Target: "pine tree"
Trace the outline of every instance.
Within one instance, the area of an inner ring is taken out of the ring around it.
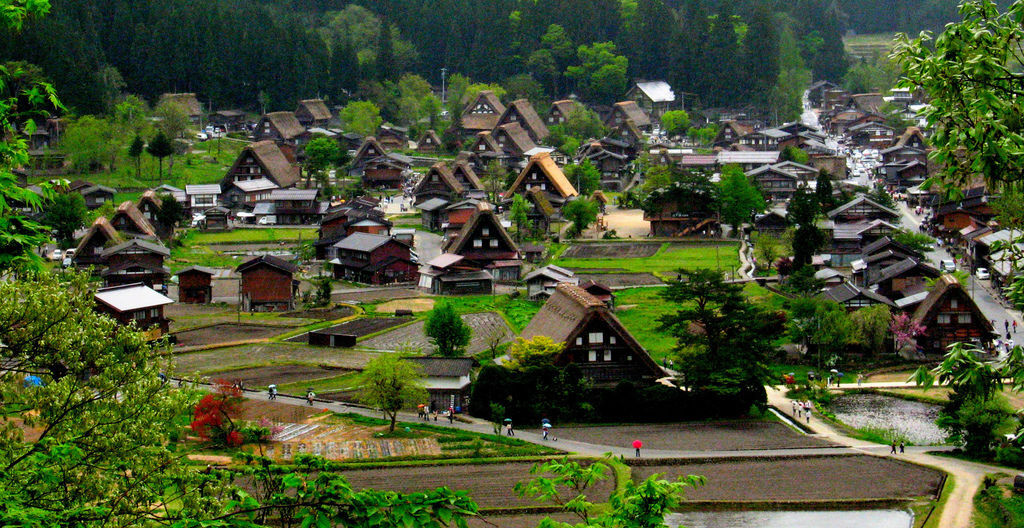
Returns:
[[[141,137],[137,133],[128,148],[128,155],[134,159],[136,167],[136,179],[140,179],[141,163],[141,156],[145,149],[145,144]]]
[[[173,147],[170,141],[163,131],[158,131],[156,135],[150,141],[146,148],[147,153],[158,159],[159,165],[159,181],[163,183],[162,166],[162,160],[166,157],[170,156],[173,152]]]
[[[377,78],[382,81],[393,79],[397,76],[391,30],[391,25],[385,18],[381,22],[381,27],[378,39],[378,50],[376,62],[377,68]]]

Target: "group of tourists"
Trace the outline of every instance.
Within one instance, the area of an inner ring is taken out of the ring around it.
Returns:
[[[800,401],[792,400],[792,412],[795,417],[799,418],[803,415],[806,419],[806,421],[809,425],[812,411],[812,403],[808,400]]]

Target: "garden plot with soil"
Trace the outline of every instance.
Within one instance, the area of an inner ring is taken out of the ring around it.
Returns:
[[[281,317],[292,318],[313,319],[325,321],[341,319],[353,315],[356,311],[350,306],[346,306],[342,305],[333,307],[329,309],[309,309],[300,311],[284,312]]]
[[[495,332],[503,332],[502,343],[513,340],[514,334],[499,314],[491,312],[465,314],[461,316],[464,322],[472,328],[471,340],[466,352],[471,355],[478,353],[488,348],[488,338]],[[369,339],[360,343],[360,347],[375,350],[396,350],[404,345],[409,345],[419,348],[426,353],[433,348],[424,332],[425,322],[419,321],[409,325]]]
[[[581,283],[592,280],[614,289],[644,286],[660,286],[665,284],[663,280],[650,273],[602,273],[596,274],[578,273],[577,276]]]
[[[736,459],[709,461],[680,461],[679,465],[667,464],[635,466],[631,470],[634,481],[640,481],[655,473],[663,474],[668,480],[687,475],[701,475],[707,478],[705,485],[688,491],[686,495],[688,500],[745,501],[836,501],[862,499],[899,499],[937,496],[944,475],[939,471],[894,459],[865,455],[819,456],[766,459]]]
[[[474,501],[482,508],[534,507],[540,504],[528,498],[521,498],[512,490],[517,482],[528,480],[532,477],[529,473],[532,463],[490,464],[405,467],[391,467],[368,470],[351,470],[338,472],[348,479],[354,489],[370,488],[380,490],[391,490],[407,493],[427,490],[445,486],[455,490],[465,490]],[[594,502],[606,502],[615,484],[614,474],[607,477],[588,490],[588,498]]]
[[[409,317],[364,317],[336,325],[327,329],[333,333],[354,335],[358,338],[383,331],[409,322],[413,319]],[[305,333],[289,338],[285,341],[291,342],[306,343],[308,340],[308,334]]]
[[[661,243],[594,243],[592,244],[575,244],[568,247],[559,257],[567,259],[574,258],[644,258],[653,256],[661,247]]]
[[[667,424],[650,424],[631,426],[602,426],[557,428],[557,436],[562,439],[595,444],[630,446],[634,440],[641,440],[645,449],[664,450],[711,451],[782,449],[834,447],[832,443],[824,439],[800,434],[780,422],[746,420],[742,421],[677,423]]]
[[[302,383],[311,380],[341,376],[355,371],[353,369],[333,368],[324,368],[319,366],[305,365],[274,365],[262,367],[247,368],[218,372],[213,376],[233,382],[240,379],[246,387],[265,387],[271,384],[280,386],[291,383]]]
[[[177,332],[173,334],[177,339],[177,347],[189,347],[225,343],[229,343],[247,340],[264,339],[287,332],[287,328],[263,325],[226,323],[219,323],[214,325]]]
[[[176,354],[174,358],[176,374],[187,376],[196,373],[216,378],[226,371],[267,366],[305,365],[310,366],[324,365],[357,370],[361,370],[369,360],[380,355],[379,353],[359,350],[305,346],[287,343],[260,343],[233,347]]]
[[[366,290],[362,289],[355,291],[342,291],[332,293],[332,301],[337,302],[371,302],[385,300],[412,298],[420,297],[425,294],[414,288],[375,288]]]

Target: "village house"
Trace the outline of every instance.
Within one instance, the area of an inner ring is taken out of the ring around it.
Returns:
[[[754,228],[759,234],[780,237],[790,226],[784,210],[772,209],[767,212],[756,216],[754,222]]]
[[[741,138],[754,131],[754,127],[750,125],[741,123],[734,120],[727,120],[722,123],[716,136],[712,142],[713,146],[718,147],[728,148],[734,144],[738,144]]]
[[[906,259],[912,259],[918,261],[924,261],[923,254],[898,242],[887,236],[884,236],[862,248],[861,258],[850,262],[854,282],[859,286],[866,286],[868,281],[868,270],[879,270],[900,262]]]
[[[463,160],[456,160],[451,169],[453,175],[455,179],[463,188],[467,196],[471,195],[473,196],[480,195],[480,197],[484,197],[484,186],[475,171],[467,161]]]
[[[401,187],[412,164],[412,158],[401,154],[389,153],[383,156],[369,160],[362,168],[362,182],[365,188],[376,188],[397,189]]]
[[[256,141],[271,140],[279,145],[292,147],[287,152],[290,157],[290,161],[294,161],[294,148],[304,144],[308,137],[306,128],[299,122],[294,112],[280,111],[266,114],[259,119],[253,136]]]
[[[829,211],[826,214],[829,219],[837,223],[849,223],[867,220],[883,220],[894,223],[898,222],[901,216],[899,212],[882,205],[867,197],[866,195],[860,194],[852,200]]]
[[[865,122],[848,128],[845,133],[851,138],[851,142],[856,146],[862,148],[882,149],[886,148],[893,143],[895,132],[893,128],[883,123],[873,122]]]
[[[184,109],[191,123],[198,124],[201,120],[203,112],[201,103],[198,100],[195,93],[165,93],[160,96],[158,104],[171,103],[176,104]]]
[[[564,221],[558,210],[556,210],[547,198],[546,193],[537,187],[533,187],[526,194],[526,199],[530,207],[527,213],[527,218],[534,232],[543,235],[547,235],[555,224]]]
[[[643,132],[650,132],[652,125],[650,117],[635,101],[624,101],[615,103],[612,107],[612,111],[605,121],[605,126],[611,129],[617,129],[623,125],[627,120],[631,120],[636,128]]]
[[[67,190],[82,195],[87,209],[92,210],[100,207],[107,202],[113,201],[116,193],[116,189],[103,185],[99,185],[83,180],[75,180],[68,185]]]
[[[314,244],[316,258],[320,260],[328,259],[329,248],[342,239],[354,233],[359,232],[363,233],[389,235],[393,223],[384,217],[383,211],[372,207],[360,207],[351,202],[329,211],[320,222],[318,230],[318,239]]]
[[[164,264],[164,260],[170,256],[169,248],[157,243],[136,238],[107,248],[100,254],[106,267],[101,274],[105,286],[112,286],[124,284],[142,283],[149,287],[159,291],[166,291],[167,280],[170,276],[170,271]]]
[[[238,132],[244,130],[246,123],[246,115],[244,111],[236,109],[230,109],[226,110],[219,110],[209,115],[209,124],[221,128],[226,133]]]
[[[942,203],[935,208],[934,219],[938,233],[943,236],[956,239],[960,238],[959,232],[967,227],[986,224],[995,217],[995,211],[992,206],[992,196],[988,194],[986,187],[978,186],[966,190],[961,199]]]
[[[654,120],[660,122],[661,116],[666,112],[676,107],[676,96],[670,85],[664,81],[642,81],[634,83],[626,94],[626,98],[632,100]]]
[[[442,247],[442,251],[464,257],[466,265],[471,265],[489,272],[496,281],[515,281],[520,278],[521,260],[518,248],[503,226],[499,218],[488,204],[480,203],[477,210],[464,226],[458,234],[446,240]]]
[[[189,199],[187,194],[184,189],[181,189],[167,184],[163,184],[152,189],[158,195],[165,194],[169,195],[182,206],[182,208],[187,210],[189,206]]]
[[[146,190],[140,197],[136,205],[144,218],[152,225],[160,239],[167,239],[173,234],[175,225],[170,225],[161,221],[161,217],[159,213],[162,206],[162,199],[152,190]]]
[[[191,213],[195,213],[200,212],[212,207],[219,205],[222,189],[220,184],[193,184],[186,185],[185,192],[189,200],[187,209]]]
[[[582,145],[576,156],[577,164],[588,160],[601,174],[601,187],[611,191],[622,191],[629,183],[629,179],[632,175],[630,157],[626,154],[616,152],[606,147],[603,141],[595,140]]]
[[[80,269],[92,266],[100,266],[104,263],[102,254],[106,247],[121,243],[123,238],[105,217],[101,216],[95,219],[79,242],[72,260],[74,265]],[[99,269],[93,270],[98,273]]]
[[[568,201],[578,196],[578,192],[568,180],[562,170],[554,161],[548,153],[541,153],[531,157],[529,162],[505,194],[505,201],[510,202],[514,194],[526,194],[529,189],[537,187],[545,194],[549,202],[558,210]]]
[[[426,230],[433,231],[441,230],[445,220],[446,207],[451,203],[445,198],[434,197],[426,200],[414,206],[420,210],[421,224]]]
[[[424,202],[433,199],[441,199],[447,201],[444,205],[462,197],[466,189],[455,177],[452,171],[445,162],[439,162],[434,164],[420,180],[412,192],[414,199],[414,205],[418,206]]]
[[[865,275],[867,287],[871,288],[876,292],[890,299],[895,300],[914,295],[926,290],[928,278],[934,280],[941,275],[940,271],[921,260],[908,257],[884,267],[877,265],[867,267]]]
[[[264,255],[249,260],[238,266],[235,271],[240,275],[239,290],[239,302],[241,311],[254,312],[291,311],[295,306],[294,297],[298,291],[298,281],[292,278],[297,269],[295,265],[277,257]]]
[[[579,280],[572,271],[553,265],[550,265],[537,269],[526,275],[523,279],[527,288],[527,297],[532,300],[548,298],[553,294],[558,284],[567,283],[575,285],[579,285]]]
[[[458,235],[462,228],[479,208],[484,201],[473,198],[468,198],[459,202],[444,207],[442,213],[439,214],[443,216],[440,227],[444,232],[444,237],[447,239]]]
[[[420,269],[419,287],[435,295],[492,294],[494,279],[490,272],[481,269],[477,266],[466,262],[464,256],[448,253],[442,253]]]
[[[892,146],[895,147],[908,147],[924,151],[927,150],[928,146],[927,140],[920,129],[914,125],[906,128],[902,134],[895,141]]]
[[[554,360],[556,366],[577,365],[585,376],[598,385],[612,385],[625,381],[651,383],[666,375],[622,324],[607,305],[576,285],[564,283],[558,285],[555,291],[522,332],[521,337],[528,340],[538,336],[545,336],[565,345],[564,349]]]
[[[128,326],[134,324],[135,328],[143,331],[147,340],[156,340],[169,332],[169,319],[164,316],[164,306],[173,303],[171,299],[141,283],[137,283],[98,288],[94,296],[98,312],[109,316],[122,326]]]
[[[200,225],[201,229],[205,231],[223,231],[231,229],[230,218],[230,210],[220,206],[215,206],[201,211],[203,219]]]
[[[309,225],[318,224],[326,211],[326,204],[317,200],[319,189],[276,189],[271,191],[269,197],[265,200],[258,202],[254,211],[257,217],[271,215],[276,216],[276,224],[283,225]]]
[[[426,130],[417,142],[416,151],[424,153],[432,153],[440,151],[443,146],[442,140],[433,129]]]
[[[414,357],[404,358],[418,366],[424,377],[422,381],[423,387],[427,392],[429,400],[428,404],[430,409],[442,411],[450,409],[460,412],[468,409],[471,385],[471,376],[474,360],[469,358]]]
[[[894,306],[893,301],[883,296],[868,289],[856,286],[849,282],[844,282],[826,290],[822,294],[822,298],[842,304],[849,311],[854,311],[861,308],[881,304],[888,306]]]
[[[825,94],[828,90],[840,88],[836,84],[826,80],[821,80],[813,83],[809,88],[807,92],[809,102],[812,108],[823,109],[825,98]]]
[[[356,151],[350,164],[351,168],[349,172],[350,175],[358,175],[362,174],[363,169],[370,161],[386,156],[388,153],[387,149],[373,136],[369,136],[364,138]]]
[[[497,127],[491,134],[495,142],[507,158],[519,160],[529,155],[527,153],[537,148],[537,144],[532,140],[526,130],[519,123],[511,122]]]
[[[156,231],[152,224],[148,221],[137,207],[134,202],[126,201],[119,205],[115,213],[109,222],[118,232],[130,237],[138,237],[154,239],[157,238]]]
[[[912,321],[924,327],[924,332],[916,337],[917,351],[931,357],[940,357],[947,352],[949,345],[958,342],[974,344],[983,349],[987,349],[990,343],[997,335],[990,320],[981,310],[955,277],[947,274],[940,277],[931,291],[912,314]]]
[[[526,133],[533,143],[538,144],[546,138],[550,133],[547,127],[535,110],[532,104],[526,99],[518,99],[509,104],[498,120],[495,129],[501,128],[502,126],[513,123],[518,124]]]
[[[379,129],[376,136],[381,145],[389,149],[404,149],[408,148],[409,139],[408,136],[409,129],[405,127],[401,127],[389,124],[382,124]]]
[[[755,180],[762,192],[765,198],[774,202],[788,202],[796,192],[799,181],[798,176],[787,171],[781,169],[774,165],[764,165],[745,173],[747,177]]]
[[[749,171],[760,167],[764,165],[774,165],[780,162],[780,151],[720,151],[716,156],[716,162],[719,167],[723,167],[730,164],[737,165],[745,171]]]
[[[178,302],[194,304],[204,304],[212,302],[213,295],[212,290],[212,279],[216,272],[214,269],[200,266],[190,266],[179,271],[176,275],[178,278]]]
[[[249,144],[244,147],[219,184],[223,195],[217,198],[230,208],[245,206],[251,208],[257,202],[269,198],[271,192],[276,189],[293,187],[300,179],[299,169],[289,161],[279,146],[272,141],[266,140]]]
[[[461,136],[465,138],[473,137],[480,132],[493,130],[497,126],[499,118],[505,113],[506,108],[494,92],[490,90],[483,90],[478,93],[475,99],[464,108],[458,122]]]
[[[917,160],[910,161],[900,161],[884,164],[878,168],[879,175],[883,178],[888,189],[892,191],[902,191],[918,187],[928,178],[929,172],[927,164]]]
[[[652,191],[644,205],[644,220],[649,223],[651,237],[706,236],[720,236],[720,228],[718,214],[714,209],[712,197],[701,189],[697,189],[679,182],[674,182],[669,185]]]
[[[579,287],[588,293],[604,303],[610,308],[614,309],[615,303],[615,298],[613,290],[608,286],[593,280],[589,280],[579,284]]]
[[[401,282],[418,282],[418,266],[412,259],[411,249],[407,244],[397,241],[392,236],[364,233],[354,233],[332,245],[328,257],[334,256],[331,261],[335,278],[357,282],[377,285]]]
[[[554,101],[551,106],[546,117],[546,121],[548,125],[556,125],[565,123],[571,114],[575,111],[584,109],[576,100],[562,100]]]
[[[294,114],[295,119],[306,129],[315,128],[327,128],[332,117],[330,110],[322,99],[309,99],[305,100],[300,100]]]
[[[830,221],[822,221],[819,226],[831,240],[832,265],[839,266],[844,266],[859,258],[863,253],[863,248],[883,237],[893,235],[899,230],[897,226],[880,219],[874,220],[864,220],[847,223],[838,223]]]

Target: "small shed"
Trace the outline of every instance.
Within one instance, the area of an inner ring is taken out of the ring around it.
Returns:
[[[349,348],[356,346],[357,336],[348,334],[341,330],[337,330],[329,328],[308,332],[308,344],[320,346],[341,347]]]
[[[217,206],[208,209],[204,211],[205,221],[205,230],[209,231],[230,230],[230,224],[229,220],[230,210],[223,207]]]
[[[411,247],[415,247],[415,234],[416,230],[413,228],[397,228],[392,230],[392,235],[394,239],[404,243]]]
[[[429,395],[430,409],[446,410],[450,408],[457,412],[461,412],[468,408],[471,383],[471,373],[473,366],[473,358],[412,357],[406,359],[417,365],[425,376],[423,384]]]
[[[179,271],[176,275],[178,278],[178,290],[179,302],[197,304],[203,304],[212,302],[212,279],[216,272],[211,268],[199,266],[191,266]]]
[[[544,246],[526,243],[520,246],[520,250],[525,260],[529,262],[534,263],[542,261],[545,250]]]

